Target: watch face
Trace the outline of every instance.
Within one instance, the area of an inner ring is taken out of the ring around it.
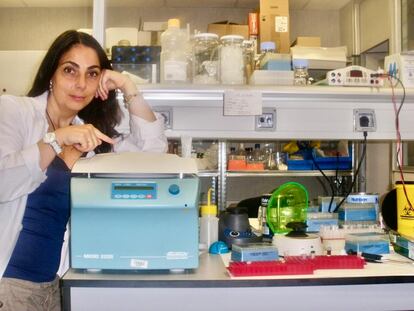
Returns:
[[[45,134],[44,139],[43,139],[45,143],[50,143],[56,141],[56,137],[54,132],[49,132]]]

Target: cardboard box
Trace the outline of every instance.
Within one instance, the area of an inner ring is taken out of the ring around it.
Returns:
[[[213,23],[208,25],[208,30],[206,30],[210,33],[214,33],[221,37],[225,35],[240,35],[244,37],[244,39],[248,39],[249,35],[249,32],[248,25],[241,25],[225,23]]]
[[[320,47],[321,45],[321,41],[320,37],[314,37],[304,36],[300,36],[295,39],[291,45],[292,46],[301,46],[316,47]]]
[[[143,22],[142,31],[148,31],[152,32],[152,31],[156,32],[165,31],[167,28],[167,22]]]
[[[260,24],[259,29],[261,42],[272,41],[276,43],[277,52],[282,53],[290,53],[290,42],[289,31],[290,27],[289,14],[289,0],[260,0]]]

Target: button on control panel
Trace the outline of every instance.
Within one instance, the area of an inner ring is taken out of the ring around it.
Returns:
[[[177,184],[173,184],[171,185],[170,185],[168,190],[170,194],[174,195],[178,195],[180,192],[180,188]]]

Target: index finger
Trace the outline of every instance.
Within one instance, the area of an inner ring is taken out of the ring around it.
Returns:
[[[95,129],[95,133],[98,139],[99,138],[101,140],[111,144],[115,144],[115,140],[114,140],[108,136],[99,131],[100,130]]]

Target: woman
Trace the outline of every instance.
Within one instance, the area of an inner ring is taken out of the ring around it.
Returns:
[[[40,66],[33,85],[27,97],[4,96],[0,97],[0,283],[0,310],[60,310],[60,299],[57,274],[61,259],[61,252],[66,225],[69,217],[69,190],[70,170],[77,159],[83,155],[90,156],[96,153],[127,150],[138,151],[166,152],[167,146],[163,122],[155,115],[139,93],[134,83],[126,76],[112,70],[104,51],[96,40],[87,34],[75,31],[67,31],[60,35],[53,43]],[[131,135],[122,136],[115,129],[121,118],[121,112],[115,97],[115,89],[120,89],[124,95],[124,101],[129,110]]]

